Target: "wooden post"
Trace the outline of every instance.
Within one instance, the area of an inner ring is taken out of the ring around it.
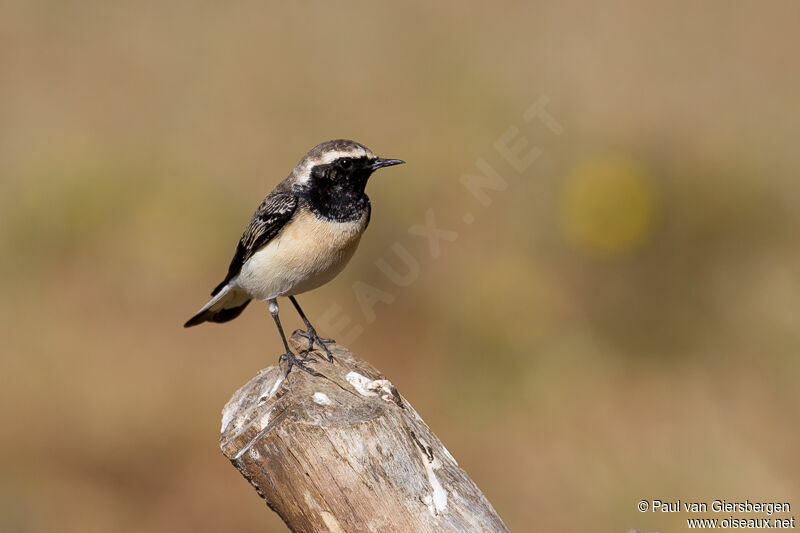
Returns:
[[[407,401],[379,371],[341,346],[332,345],[335,364],[320,361],[310,365],[326,377],[314,377],[296,368],[285,380],[283,370],[273,366],[263,370],[233,395],[223,410],[220,445],[223,452],[293,532],[421,532],[508,531],[490,503]],[[304,339],[293,335],[291,341],[295,349],[307,345]]]

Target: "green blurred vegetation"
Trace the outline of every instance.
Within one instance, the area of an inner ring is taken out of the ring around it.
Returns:
[[[374,219],[353,262],[334,283],[301,299],[312,320],[335,303],[365,331],[350,346],[388,374],[481,487],[512,530],[578,531],[681,530],[685,516],[641,514],[634,507],[641,498],[778,499],[800,505],[800,392],[800,267],[797,151],[800,73],[796,66],[796,4],[585,2],[390,4],[134,3],[17,1],[0,6],[0,269],[2,288],[0,486],[0,531],[283,531],[283,527],[217,451],[218,412],[233,391],[278,355],[279,341],[263,305],[254,305],[236,322],[184,331],[181,327],[223,275],[235,243],[256,204],[311,146],[328,138],[353,137],[385,156],[403,158],[409,163],[370,182]],[[375,266],[397,241],[420,262],[420,278],[404,289],[393,286]],[[499,156],[492,144],[513,125],[543,154],[521,175]],[[482,207],[458,181],[483,157],[509,182],[507,191],[490,191],[491,205]],[[438,226],[460,233],[432,260],[424,240],[407,233],[433,207]],[[376,320],[368,324],[350,287],[359,280],[392,294],[394,303],[375,305]],[[565,131],[559,137],[521,115],[541,95]],[[300,325],[287,307],[289,328]]]

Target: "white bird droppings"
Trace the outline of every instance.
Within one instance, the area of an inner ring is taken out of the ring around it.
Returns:
[[[314,402],[320,405],[333,405],[333,403],[327,395],[321,392],[315,392],[312,397]]]
[[[366,385],[366,388],[371,391],[382,391],[381,398],[386,401],[399,401],[399,395],[395,387],[391,381],[384,379],[381,379],[372,381]]]
[[[393,401],[402,407],[400,397],[394,385],[389,380],[383,379],[371,380],[367,377],[352,370],[346,377],[347,381],[363,396],[368,396],[372,397],[380,395],[381,398],[386,401]]]
[[[376,396],[378,394],[368,389],[368,387],[373,381],[365,376],[354,371],[350,371],[346,377],[347,381],[355,388],[357,392],[363,396]]]
[[[427,506],[432,515],[436,516],[447,508],[448,494],[439,481],[433,468],[441,466],[441,463],[436,459],[432,462],[423,459],[429,482],[432,488],[432,502]]]
[[[438,457],[434,456],[432,449],[423,438],[415,436],[412,432],[412,435],[422,456],[423,463],[426,470],[428,481],[432,489],[432,493],[423,497],[423,501],[427,505],[431,515],[436,516],[447,508],[448,494],[447,490],[442,486],[434,471],[442,467],[442,463]]]

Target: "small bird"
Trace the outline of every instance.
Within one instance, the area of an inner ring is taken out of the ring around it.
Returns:
[[[286,178],[272,190],[258,207],[239,241],[225,278],[211,293],[212,299],[183,325],[188,328],[205,322],[227,322],[239,316],[252,299],[266,300],[286,350],[279,358],[288,362],[287,375],[294,365],[315,376],[321,375],[304,364],[314,359],[309,354],[315,343],[321,347],[330,362],[334,360],[327,344],[334,340],[320,338],[297,302],[295,295],[314,289],[328,282],[341,272],[353,255],[370,220],[371,210],[370,201],[365,192],[366,183],[373,172],[381,168],[401,164],[403,160],[379,158],[364,145],[350,140],[340,139],[321,143],[310,150]],[[308,329],[297,332],[308,340],[308,347],[297,357],[290,350],[278,315],[279,309],[276,298],[287,295]]]

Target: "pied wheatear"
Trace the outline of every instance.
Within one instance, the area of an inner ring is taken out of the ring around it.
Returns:
[[[283,342],[285,352],[279,357],[288,361],[287,374],[294,365],[313,375],[320,374],[304,365],[312,359],[309,354],[315,343],[323,349],[329,361],[334,362],[326,343],[334,341],[320,338],[295,299],[295,295],[314,289],[333,279],[344,267],[353,255],[369,222],[371,209],[365,186],[372,173],[380,168],[400,164],[401,160],[380,158],[366,147],[354,141],[339,139],[321,143],[309,151],[286,178],[271,191],[257,209],[239,242],[225,278],[211,293],[212,299],[183,325],[189,327],[205,322],[226,322],[239,316],[252,299],[266,300]],[[308,340],[308,348],[299,353],[307,357],[298,358],[290,350],[278,315],[279,309],[276,298],[288,296],[308,329],[298,332]]]

